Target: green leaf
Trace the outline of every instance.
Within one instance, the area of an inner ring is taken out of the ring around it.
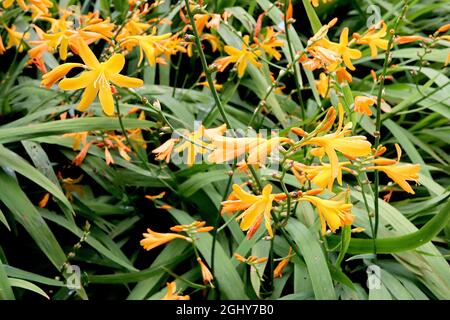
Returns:
[[[0,258],[0,300],[15,300],[14,294],[12,290],[10,282],[1,260]]]
[[[214,275],[220,286],[220,288],[228,299],[234,299],[247,300],[248,298],[245,292],[244,285],[232,264],[229,257],[226,254],[221,245],[217,242],[215,252],[215,266]],[[195,243],[198,249],[201,253],[203,257],[210,266],[211,262],[211,244],[213,239],[210,234],[203,233],[198,235],[198,239]],[[183,211],[174,208],[168,210],[173,217],[181,224],[189,224],[195,221],[193,218]]]
[[[302,223],[294,219],[290,219],[286,227],[286,229],[298,246],[301,253],[306,263],[311,280],[316,299],[321,300],[333,300],[337,299],[332,280],[329,268],[321,247],[317,240],[311,231],[306,228]]]
[[[0,199],[11,211],[18,222],[24,227],[53,264],[59,272],[66,260],[64,252],[58,243],[55,237],[42,217],[19,186],[15,180],[0,170],[0,182],[2,186],[2,192],[0,192]]]
[[[32,291],[45,297],[45,298],[50,299],[50,297],[40,288],[34,284],[25,280],[13,278],[9,278],[9,283],[10,281],[11,286],[17,287],[28,290]]]
[[[58,199],[68,208],[73,212],[72,206],[65,196],[61,189],[35,168],[17,154],[4,147],[0,144],[0,166],[8,167],[21,174],[34,182],[44,189],[48,191]]]
[[[97,130],[120,130],[121,128],[117,118],[110,117],[94,117],[92,118],[78,118],[63,120],[59,120],[46,123],[30,124],[31,125],[9,128],[0,128],[0,144],[6,143],[53,135],[61,135],[67,133],[79,132]],[[123,124],[127,129],[146,128],[151,128],[155,126],[155,123],[147,120],[129,119],[123,119]]]

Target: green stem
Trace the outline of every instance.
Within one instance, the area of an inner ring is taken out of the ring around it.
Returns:
[[[375,137],[374,148],[377,149],[380,144],[380,140],[381,136],[380,132],[381,128],[381,109],[382,97],[384,88],[384,84],[387,71],[391,59],[390,55],[392,46],[396,32],[400,22],[403,18],[406,13],[408,6],[408,0],[404,0],[403,9],[400,15],[396,21],[393,29],[391,29],[388,43],[384,61],[382,73],[380,77],[380,81],[377,98],[377,105],[376,122]],[[375,170],[374,177],[374,199],[375,219],[375,223],[373,236],[376,240],[378,231],[379,223],[379,172]]]
[[[216,89],[207,63],[206,58],[201,45],[200,38],[198,31],[196,27],[194,17],[190,8],[189,0],[185,0],[185,5],[190,21],[195,40],[196,45],[200,58],[203,69],[212,94],[215,101],[216,105],[220,112],[224,122],[227,126],[227,127],[231,129],[231,126],[229,121]]]
[[[306,120],[305,119],[305,108],[303,100],[301,93],[301,90],[300,81],[298,77],[299,71],[297,68],[297,60],[299,59],[296,59],[291,44],[289,32],[289,28],[290,24],[288,24],[287,18],[286,14],[289,2],[290,1],[286,0],[284,2],[284,10],[283,14],[285,31],[287,44],[291,60],[291,65],[292,63],[294,71],[293,69],[295,83],[297,90],[297,96],[300,104],[302,121]]]
[[[449,222],[450,224],[450,200],[445,205],[437,214],[418,230],[410,234],[394,237],[376,239],[377,253],[384,254],[398,253],[415,249],[429,242],[442,231]],[[373,253],[373,243],[372,239],[367,239],[351,238],[347,253],[358,254]],[[340,243],[340,237],[336,236],[330,236],[328,239],[328,244],[332,247]]]

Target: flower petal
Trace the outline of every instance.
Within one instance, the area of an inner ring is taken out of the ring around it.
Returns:
[[[96,72],[90,71],[85,71],[80,74],[80,76],[73,78],[67,78],[60,81],[59,86],[61,89],[66,90],[76,90],[87,87],[88,85],[92,84],[96,77]]]
[[[79,111],[83,111],[87,109],[94,100],[96,97],[99,89],[93,86],[95,85],[91,84],[87,86],[84,92],[79,104],[77,108]]]
[[[109,80],[118,86],[123,87],[131,88],[135,88],[139,87],[143,85],[143,81],[140,79],[126,76],[119,74],[113,74],[115,75],[110,75]]]
[[[105,84],[100,87],[99,97],[104,113],[109,116],[113,116],[114,114],[114,103],[112,93],[109,84]]]
[[[105,67],[105,71],[111,75],[116,74],[118,74],[123,68],[125,64],[125,59],[123,55],[121,54],[114,54],[113,56],[106,61],[103,65]]]
[[[86,65],[92,68],[97,68],[101,65],[100,64],[96,57],[87,44],[80,37],[77,42],[79,51],[78,53]]]

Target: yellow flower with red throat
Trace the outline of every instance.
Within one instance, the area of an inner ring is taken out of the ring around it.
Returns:
[[[238,49],[231,46],[225,46],[224,50],[228,55],[227,57],[221,58],[215,61],[214,64],[218,67],[219,71],[223,71],[230,63],[235,63],[237,70],[239,79],[243,76],[246,69],[249,63],[261,69],[262,64],[256,60],[263,53],[258,49],[252,50],[249,46],[249,36],[245,35],[243,38],[244,43],[242,45],[241,49]]]
[[[273,237],[273,232],[271,226],[271,218],[272,202],[275,200],[280,201],[286,198],[286,194],[272,194],[272,185],[269,184],[264,187],[261,195],[253,195],[245,191],[238,185],[234,183],[231,197],[238,200],[227,200],[222,202],[223,208],[221,213],[229,213],[242,210],[246,210],[236,219],[241,221],[240,226],[243,231],[246,231],[252,228],[252,227],[261,223],[261,218],[264,218],[265,222],[265,226],[270,236]]]
[[[377,166],[370,166],[365,169],[368,170],[377,170],[382,171],[391,179],[396,183],[405,191],[412,194],[416,194],[412,188],[407,181],[413,181],[417,183],[419,182],[419,178],[418,174],[420,170],[420,164],[399,164],[400,159],[402,154],[400,146],[396,143],[395,145],[397,153],[397,160],[385,159],[377,159],[370,161]]]
[[[336,132],[322,136],[314,137],[303,142],[302,145],[316,145],[320,146],[324,153],[328,156],[331,167],[331,179],[338,177],[340,171],[339,168],[339,160],[336,151],[338,151],[344,154],[353,157],[357,157],[369,155],[371,152],[371,145],[364,136],[352,136],[346,137],[345,135],[351,132],[351,123],[349,123],[343,127],[343,123],[344,113],[342,105],[339,103],[338,107],[339,111],[339,123]]]
[[[373,114],[369,106],[373,106],[376,102],[375,98],[363,96],[356,96],[354,102],[354,111],[360,113],[368,115],[366,116],[370,116]]]
[[[115,54],[106,62],[100,63],[94,54],[83,40],[79,39],[79,54],[85,65],[75,64],[64,64],[56,68],[45,75],[42,84],[47,86],[57,81],[75,67],[83,67],[88,70],[82,72],[77,78],[67,78],[60,81],[59,87],[64,90],[76,90],[84,88],[85,90],[77,108],[81,111],[86,110],[94,100],[98,94],[104,112],[109,116],[114,115],[114,103],[110,83],[112,83],[118,86],[132,88],[143,86],[143,81],[139,79],[118,74],[123,68],[126,60],[122,54]]]
[[[333,233],[334,231],[345,225],[350,225],[353,223],[354,217],[351,213],[350,210],[353,204],[347,203],[338,196],[333,199],[326,200],[318,197],[306,194],[298,199],[302,201],[307,201],[314,205],[318,211],[319,217],[321,224],[321,232],[323,236],[326,232],[327,224],[329,228]]]
[[[143,233],[144,239],[141,240],[140,243],[143,248],[148,251],[156,247],[167,243],[175,239],[182,239],[188,241],[192,241],[190,238],[179,234],[173,233],[160,233],[152,231],[150,228],[147,228],[147,233]]]
[[[366,34],[356,40],[356,43],[369,45],[371,52],[371,57],[374,58],[377,56],[377,48],[381,48],[383,50],[387,50],[388,40],[383,39],[387,33],[387,26],[384,21],[380,21],[378,24],[371,26]],[[379,27],[381,23],[381,28]]]
[[[170,282],[172,283],[167,283],[167,291],[166,295],[160,300],[190,300],[190,299],[189,295],[185,295],[183,296],[179,294],[176,289],[176,282]]]

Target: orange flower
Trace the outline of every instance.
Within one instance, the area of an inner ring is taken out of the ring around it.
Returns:
[[[158,246],[162,245],[171,241],[177,238],[182,239],[187,241],[191,241],[191,239],[185,236],[173,233],[158,233],[153,231],[149,228],[147,228],[147,233],[143,233],[144,239],[141,240],[140,243],[143,248],[148,251]]]
[[[352,75],[347,71],[345,67],[340,67],[335,70],[336,74],[338,83],[342,83],[345,79],[348,83],[352,83]]]
[[[365,169],[368,170],[377,170],[382,171],[405,191],[412,194],[415,194],[414,190],[410,186],[407,181],[413,181],[417,183],[419,182],[419,178],[418,174],[420,170],[420,164],[399,164],[400,159],[402,153],[399,145],[395,144],[396,149],[397,153],[397,161],[388,159],[377,159],[370,161],[373,163],[379,165],[375,166],[370,166]]]
[[[171,231],[178,232],[187,232],[188,234],[193,233],[199,233],[208,232],[214,229],[214,227],[210,226],[205,226],[206,222],[204,221],[194,221],[194,222],[188,225],[177,225],[170,228]]]
[[[371,52],[371,57],[374,58],[377,56],[377,47],[383,50],[387,50],[388,41],[382,38],[386,37],[387,31],[387,27],[386,22],[382,21],[379,23],[369,28],[368,32],[363,36],[358,38],[356,42],[359,44],[365,44],[369,45]],[[381,22],[381,29],[377,31],[380,27]]]
[[[275,200],[280,200],[285,198],[286,194],[278,194],[280,195],[271,194],[272,190],[272,185],[268,184],[263,188],[261,195],[253,195],[245,191],[238,185],[234,183],[232,195],[239,200],[227,200],[222,202],[223,208],[221,213],[226,213],[245,210],[236,220],[242,220],[240,226],[243,231],[249,230],[252,226],[261,222],[259,219],[264,217],[265,221],[265,226],[270,236],[273,237],[273,234],[271,226],[271,217],[270,213],[272,208],[272,202]]]
[[[371,112],[370,106],[373,106],[376,102],[377,101],[373,98],[364,96],[356,96],[354,102],[354,111],[360,113],[368,115],[366,116],[371,116],[372,114],[372,110]]]
[[[239,254],[238,253],[234,253],[235,258],[240,262],[245,263],[249,265],[258,264],[266,262],[269,259],[266,257],[259,258],[257,257],[252,255],[247,258],[245,258]]]
[[[421,36],[412,35],[410,36],[399,36],[394,39],[394,42],[397,44],[405,44],[417,41],[426,41],[427,39]]]
[[[162,192],[156,195],[145,195],[145,199],[146,198],[153,201],[153,200],[158,199],[160,199],[164,197],[166,193],[165,191]]]
[[[153,150],[152,149],[152,153],[156,154],[156,155],[155,159],[160,161],[165,159],[166,163],[170,163],[170,158],[175,144],[180,140],[178,139],[171,138],[159,147]]]
[[[348,204],[341,200],[336,200],[332,199],[328,200],[322,199],[315,196],[304,195],[298,200],[305,200],[309,202],[315,206],[318,211],[321,224],[321,232],[323,236],[326,231],[327,224],[332,232],[344,225],[350,225],[353,223],[354,217],[350,212],[352,204]]]
[[[348,46],[348,36],[349,30],[346,26],[343,30],[341,34],[339,43],[335,43],[328,40],[324,38],[324,39],[320,40],[320,44],[316,44],[325,48],[333,50],[341,56],[347,68],[351,70],[356,70],[351,61],[353,59],[357,59],[361,58],[362,54],[359,50],[350,48]]]
[[[320,95],[324,98],[325,98],[328,93],[329,81],[329,80],[326,74],[322,72],[319,76],[319,80],[314,82]]]
[[[299,182],[303,184],[307,181],[310,181],[314,184],[322,189],[328,188],[331,192],[334,181],[330,164],[325,164],[310,166],[305,165],[295,161],[291,169],[294,175]],[[342,186],[342,170],[352,171],[344,166],[351,164],[348,162],[338,162],[339,169],[337,177],[338,184]]]
[[[292,254],[292,247],[289,248],[288,256],[280,261],[276,267],[274,271],[274,276],[275,278],[280,277],[282,277],[282,272],[284,269],[288,264],[290,260],[290,258]]]
[[[203,280],[205,284],[208,283],[213,287],[215,287],[212,285],[212,281],[214,278],[212,274],[201,258],[197,258],[197,260],[200,266]]]
[[[261,69],[262,64],[255,59],[263,53],[259,50],[251,50],[248,44],[249,40],[249,36],[245,35],[243,38],[244,43],[242,45],[241,49],[238,49],[231,46],[225,46],[224,50],[228,55],[228,56],[217,60],[213,63],[219,66],[219,71],[223,71],[230,63],[235,63],[237,70],[239,79],[243,76],[246,69],[249,63]]]
[[[166,295],[160,300],[190,300],[190,299],[189,295],[182,296],[177,292],[176,291],[176,282],[170,282],[172,283],[167,283],[167,291]]]
[[[39,202],[38,205],[41,208],[45,208],[48,202],[50,197],[50,193],[47,192],[42,198]]]
[[[342,105],[339,103],[338,107],[339,109],[339,124],[336,132],[322,136],[312,138],[304,142],[302,145],[309,145],[307,144],[319,145],[328,156],[331,167],[332,175],[331,174],[332,179],[336,178],[339,173],[339,162],[336,150],[346,155],[354,157],[364,156],[371,153],[371,145],[364,136],[356,136],[344,137],[347,133],[351,132],[351,123],[349,123],[342,128],[344,113]]]

